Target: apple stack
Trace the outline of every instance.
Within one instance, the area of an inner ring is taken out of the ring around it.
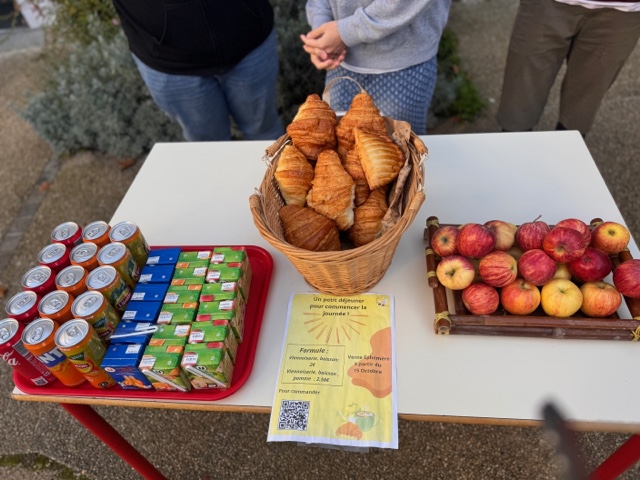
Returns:
[[[469,312],[476,315],[489,315],[497,311],[500,306],[508,313],[519,316],[532,314],[539,306],[550,317],[570,317],[580,311],[587,317],[609,317],[617,311],[622,302],[622,295],[631,298],[640,298],[640,260],[633,259],[623,262],[614,270],[611,258],[627,249],[630,233],[626,227],[616,222],[601,222],[590,226],[576,218],[565,219],[552,226],[538,219],[518,226],[501,220],[492,220],[482,224],[470,223],[459,226],[448,225],[439,227],[431,238],[431,248],[441,259],[436,269],[436,275],[441,285],[452,290],[462,290],[462,301]],[[613,272],[612,283],[604,281]]]

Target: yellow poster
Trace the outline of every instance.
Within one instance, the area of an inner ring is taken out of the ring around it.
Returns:
[[[389,295],[367,294],[343,297],[319,294],[293,294],[289,303],[286,332],[269,428],[268,441],[293,441],[305,443],[339,445],[347,447],[365,447],[398,448],[396,384],[394,338],[394,313],[393,297]]]

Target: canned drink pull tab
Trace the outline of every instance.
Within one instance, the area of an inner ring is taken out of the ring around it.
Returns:
[[[82,303],[83,307],[88,308],[90,307],[97,302],[98,298],[95,296],[90,296]]]
[[[128,225],[122,225],[118,227],[118,232],[122,237],[123,238],[127,238],[133,234],[133,233],[129,227]]]
[[[8,328],[4,327],[2,328],[0,328],[0,341],[4,342],[3,343],[8,340],[11,336],[12,333]]]
[[[70,337],[75,337],[79,335],[83,335],[83,334],[75,325],[71,327],[70,327],[67,332]]]
[[[64,227],[58,231],[60,238],[63,239],[69,238],[70,234],[69,228],[68,227]]]
[[[32,330],[34,331],[32,332],[30,337],[31,343],[37,343],[41,341],[43,336],[44,330],[42,327],[38,327]]]
[[[57,309],[61,308],[63,305],[63,304],[60,300],[56,298],[52,298],[49,304],[51,308]]]
[[[96,277],[97,280],[103,284],[107,284],[109,283],[111,279],[110,276],[102,272],[100,272]]]
[[[114,247],[107,252],[107,256],[111,258],[112,258],[116,257],[118,253]]]
[[[66,284],[70,284],[69,285],[74,283],[76,279],[74,274],[72,273],[67,273],[65,276],[65,278]]]
[[[51,248],[45,254],[45,255],[47,259],[56,258],[59,256],[62,249],[60,246],[56,246]]]
[[[46,275],[43,273],[39,271],[38,271],[34,273],[32,277],[34,281],[39,283],[42,282],[47,279]]]
[[[92,238],[99,234],[100,230],[100,228],[98,227],[93,227],[88,230],[90,231],[85,232],[85,236],[89,238]]]

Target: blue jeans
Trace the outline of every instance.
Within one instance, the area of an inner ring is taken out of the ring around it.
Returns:
[[[274,29],[266,40],[239,63],[226,73],[209,77],[167,74],[152,69],[133,56],[136,65],[156,104],[168,115],[181,126],[184,138],[188,141],[219,141],[231,139],[231,116],[247,140],[275,140],[285,133],[277,109],[277,96],[278,62],[276,36]]]

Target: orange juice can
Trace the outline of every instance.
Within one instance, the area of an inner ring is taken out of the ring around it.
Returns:
[[[83,319],[74,319],[60,326],[54,337],[54,342],[58,348],[93,387],[105,389],[111,387],[116,383],[100,365],[106,352],[106,346],[91,325]]]
[[[78,386],[86,381],[85,377],[77,370],[64,354],[59,350],[54,341],[54,336],[59,326],[56,322],[47,318],[38,318],[26,326],[22,334],[22,340],[24,347],[46,366],[48,370],[66,386],[71,387]]]
[[[134,289],[140,277],[141,267],[139,266],[131,253],[123,243],[117,242],[112,242],[99,249],[97,256],[97,260],[100,265],[111,265],[118,271],[125,282],[131,289]]]
[[[76,298],[72,305],[72,313],[74,317],[86,320],[96,331],[102,340],[107,342],[115,330],[120,321],[120,317],[113,307],[100,292],[91,290],[82,294]]]
[[[86,282],[88,289],[98,291],[104,295],[107,300],[115,309],[120,314],[124,312],[129,301],[131,299],[132,291],[113,266],[108,265],[98,267],[89,273]]]
[[[71,265],[62,270],[56,275],[55,282],[57,289],[67,292],[74,298],[83,293],[87,290],[86,282],[87,272],[83,267],[75,265]]]
[[[72,319],[71,307],[74,300],[74,297],[67,292],[62,290],[56,290],[44,296],[40,301],[38,305],[38,310],[40,317],[49,318],[56,321],[59,325]]]
[[[138,266],[142,269],[146,264],[149,254],[150,248],[139,227],[135,223],[124,221],[115,225],[109,232],[109,237],[112,242],[119,242],[125,245],[127,249],[131,252]]]
[[[99,266],[97,259],[98,245],[92,242],[83,242],[72,249],[70,253],[70,261],[71,265],[77,265],[83,267],[89,272]]]
[[[107,244],[111,241],[109,237],[110,227],[106,222],[102,221],[95,221],[85,226],[82,232],[82,242],[91,242],[97,245],[99,248]]]

